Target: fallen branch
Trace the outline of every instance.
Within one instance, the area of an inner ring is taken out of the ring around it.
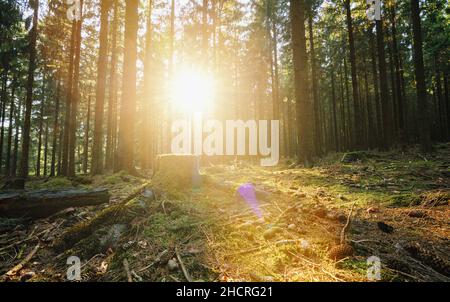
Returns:
[[[16,274],[29,262],[36,253],[38,250],[40,246],[38,243],[29,254],[18,264],[8,271],[5,275],[8,276],[12,276]]]
[[[129,267],[129,263],[128,263],[127,259],[124,259],[123,261],[123,265],[126,272],[128,282],[133,282],[133,281]]]
[[[175,250],[178,261],[181,267],[183,273],[185,277],[188,282],[194,282],[189,274],[189,273],[184,265],[184,264],[178,251],[177,247],[176,246]]]

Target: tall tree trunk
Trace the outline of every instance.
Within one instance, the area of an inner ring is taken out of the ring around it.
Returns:
[[[396,17],[396,12],[395,1],[392,1],[390,16],[391,18],[392,43],[393,53],[393,57],[395,68],[396,90],[397,101],[398,109],[398,125],[400,133],[400,137],[404,135],[404,130],[405,126],[404,117],[405,108],[404,108],[406,104],[402,90],[402,74],[403,72],[400,66],[400,54],[398,46],[397,38]]]
[[[311,67],[312,85],[311,89],[312,89],[313,100],[314,120],[314,131],[315,129],[314,138],[315,150],[316,154],[320,155],[322,154],[321,145],[321,130],[319,114],[319,98],[318,96],[317,69],[315,51],[314,37],[313,30],[313,11],[311,7],[309,8],[308,21],[309,34],[310,46],[310,61]]]
[[[346,53],[344,50],[344,73],[346,98],[346,102],[347,116],[346,125],[347,125],[345,129],[347,141],[346,139],[346,149],[350,149],[351,147],[352,138],[351,134],[353,133],[353,129],[352,116],[350,108],[350,99],[351,99],[349,86],[348,79],[348,73],[347,60]]]
[[[11,176],[11,162],[12,142],[13,122],[14,118],[15,100],[16,78],[14,78],[11,84],[11,98],[9,114],[9,125],[8,129],[7,146],[6,160],[5,169],[5,175],[7,176]]]
[[[52,151],[51,158],[50,176],[52,177],[55,176],[56,154],[57,149],[58,147],[57,142],[60,130],[59,129],[59,114],[60,100],[61,82],[60,75],[58,72],[58,80],[56,96],[55,105],[53,131]]]
[[[119,10],[118,4],[118,0],[114,0],[113,7],[114,13],[112,29],[111,56],[109,82],[110,80],[109,93],[108,105],[107,128],[107,135],[105,161],[105,168],[109,169],[113,168],[114,159],[115,155],[115,146],[114,142],[115,132],[115,128],[114,126],[116,122],[114,118],[117,105],[117,76],[116,69],[118,52],[117,45],[117,41],[119,18],[118,14]]]
[[[0,175],[2,170],[3,164],[3,157],[4,135],[4,124],[6,117],[7,92],[7,86],[8,70],[6,69],[4,73],[4,75],[2,85],[1,99],[0,108],[0,120],[1,125],[0,134]]]
[[[21,127],[21,120],[22,104],[22,100],[23,99],[19,98],[19,102],[15,118],[15,131],[14,144],[14,148],[11,166],[11,171],[10,175],[12,176],[16,176],[17,170],[18,157],[19,141],[19,131]]]
[[[92,152],[92,162],[91,171],[93,175],[100,174],[103,172],[103,127],[104,105],[106,78],[107,67],[108,39],[108,17],[110,0],[101,0],[101,6],[99,42],[100,42],[99,48],[97,70],[97,79],[96,94],[95,111],[94,132],[94,136]]]
[[[70,117],[70,123],[69,146],[69,153],[68,176],[74,176],[76,171],[75,170],[75,153],[77,146],[76,141],[77,123],[78,105],[80,100],[79,81],[80,58],[81,52],[81,38],[82,40],[81,32],[83,19],[83,15],[82,11],[83,7],[83,0],[80,0],[80,18],[77,22],[76,42],[75,46],[74,69],[72,93],[72,103]]]
[[[152,24],[151,20],[153,0],[148,0],[148,11],[145,44],[144,74],[144,87],[141,120],[142,120],[141,159],[141,168],[145,170],[149,169],[153,159],[152,150],[152,146],[154,139],[153,134],[151,129],[154,116],[153,112],[154,108],[152,108],[153,98],[151,91],[154,84],[152,77],[152,42],[151,44],[152,36]]]
[[[346,12],[346,18],[348,34],[348,40],[349,44],[351,72],[352,82],[353,101],[354,111],[354,116],[353,120],[354,124],[353,128],[354,132],[352,136],[352,146],[355,148],[360,148],[362,139],[362,133],[360,125],[360,117],[361,119],[359,104],[359,95],[357,74],[356,67],[356,52],[354,43],[353,24],[352,17],[351,13],[350,0],[345,0],[344,4]]]
[[[375,139],[380,146],[383,134],[382,117],[381,112],[380,99],[379,84],[378,69],[376,55],[376,49],[374,39],[374,35],[370,29],[368,33],[369,34],[371,62],[372,72],[372,77],[374,88],[374,98],[376,122],[376,135]]]
[[[128,172],[134,172],[134,123],[136,112],[136,71],[137,49],[138,12],[138,0],[129,0],[126,2],[125,23],[125,39],[124,48],[122,96],[120,117],[118,150],[118,161],[117,170],[124,170]]]
[[[48,164],[47,166],[48,158],[48,143],[49,125],[49,120],[47,117],[45,121],[44,141],[44,168],[43,175],[46,176],[47,176]]]
[[[333,68],[333,66],[332,65],[330,69],[331,77],[331,83],[332,103],[333,124],[333,130],[334,130],[333,134],[334,138],[333,141],[334,142],[334,146],[333,146],[335,151],[339,151],[340,149],[340,144],[339,140],[338,131],[337,118],[336,103],[335,82],[335,76]]]
[[[441,63],[439,59],[438,55],[435,55],[434,61],[435,59],[436,73],[435,77],[436,79],[436,84],[437,96],[440,110],[439,110],[438,114],[440,126],[440,131],[441,135],[439,140],[444,141],[447,139],[448,135],[448,127],[446,113],[447,112],[444,97],[442,91],[441,75],[440,66]]]
[[[169,84],[173,80],[174,64],[174,46],[175,40],[175,16],[176,4],[175,0],[171,0],[171,8],[170,27],[169,46],[168,82]],[[167,125],[165,130],[165,134],[166,140],[163,146],[163,151],[170,154],[170,138],[172,135],[171,129],[172,117],[172,103],[168,99],[164,109],[166,111],[165,116],[166,114],[166,121]],[[161,140],[164,141],[164,135],[161,135]],[[163,127],[161,127],[162,133],[164,133]]]
[[[377,42],[378,59],[379,67],[380,87],[381,107],[382,115],[383,137],[382,142],[380,146],[382,150],[388,150],[391,144],[392,126],[392,122],[390,102],[389,94],[388,90],[387,73],[385,55],[385,45],[382,20],[376,20]]]
[[[90,126],[91,106],[91,95],[89,95],[88,100],[87,108],[86,125],[85,133],[84,150],[84,155],[83,170],[84,174],[88,174],[88,166],[89,150],[89,146]]]
[[[29,170],[28,164],[29,164],[30,132],[31,128],[31,117],[33,94],[34,75],[36,62],[35,63],[36,55],[36,44],[38,32],[39,1],[40,0],[35,0],[34,3],[33,27],[30,34],[29,58],[28,75],[26,89],[25,113],[23,134],[22,137],[22,149],[20,169],[20,177],[25,180],[28,176]]]
[[[39,117],[38,136],[37,156],[36,159],[36,176],[40,176],[41,174],[41,163],[42,139],[44,111],[45,101],[45,97],[41,100]],[[43,85],[43,94],[45,90],[44,85],[45,81],[45,77],[44,76]]]
[[[71,33],[71,37],[68,68],[67,79],[66,91],[65,108],[64,127],[63,134],[62,146],[60,146],[61,158],[60,174],[66,177],[68,173],[69,157],[69,142],[71,118],[72,95],[73,77],[74,58],[76,38],[77,26],[77,21],[73,19]]]
[[[420,142],[424,151],[429,151],[431,148],[431,143],[429,123],[428,112],[427,98],[423,57],[421,23],[419,1],[417,0],[410,0],[413,32],[413,52],[415,72],[415,76],[417,93],[419,137]]]
[[[297,159],[305,164],[305,166],[309,166],[312,160],[312,120],[313,118],[311,104],[308,91],[309,84],[308,77],[305,29],[305,13],[306,5],[304,0],[290,0],[290,6],[291,26],[293,50],[294,71],[295,85],[296,111],[298,130],[297,136],[298,140]]]

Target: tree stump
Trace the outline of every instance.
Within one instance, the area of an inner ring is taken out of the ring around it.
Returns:
[[[200,160],[199,156],[191,155],[178,155],[168,154],[166,155],[158,155],[157,157],[155,173],[153,181],[162,185],[180,189],[192,186],[196,187],[200,185],[201,179],[199,172],[199,164]]]

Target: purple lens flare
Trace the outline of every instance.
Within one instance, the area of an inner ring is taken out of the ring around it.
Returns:
[[[239,194],[246,202],[251,208],[256,215],[261,219],[263,219],[263,215],[258,202],[254,185],[250,183],[246,183],[242,185],[237,190]]]

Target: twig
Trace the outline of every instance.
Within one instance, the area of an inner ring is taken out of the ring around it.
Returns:
[[[38,250],[40,246],[38,243],[29,254],[18,264],[8,271],[5,275],[9,276],[13,276],[14,275],[22,269],[32,258],[36,253]]]
[[[131,274],[139,281],[142,282],[143,280],[143,278],[137,274],[134,270],[131,270]]]
[[[350,221],[353,211],[354,206],[356,202],[354,202],[351,207],[349,214],[348,214],[346,223],[341,232],[340,239],[340,244],[344,244],[345,238],[345,233],[350,223]]]
[[[150,264],[138,270],[139,273],[150,268],[161,261],[161,258],[168,253],[168,251],[167,249],[161,252],[161,253],[157,255],[156,259]]]
[[[128,263],[127,259],[124,259],[123,261],[123,265],[126,272],[128,282],[133,282],[133,281],[129,267],[129,263]]]
[[[184,265],[184,264],[178,251],[178,249],[179,248],[175,247],[175,252],[179,263],[181,267],[183,273],[185,277],[188,282],[193,282],[193,281],[189,273]]]

